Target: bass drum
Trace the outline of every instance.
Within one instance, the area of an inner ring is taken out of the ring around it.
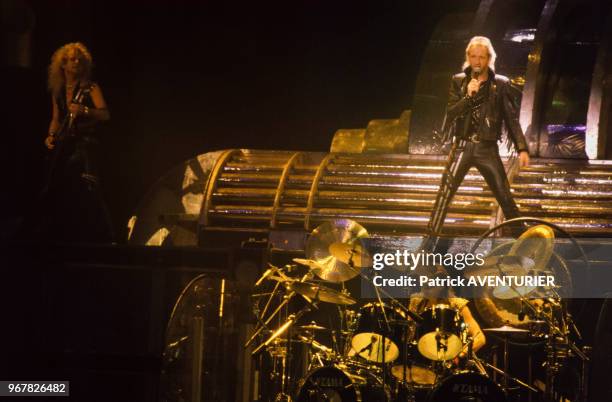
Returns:
[[[388,390],[383,388],[382,380],[365,370],[357,370],[339,366],[329,366],[316,369],[309,374],[301,383],[296,398],[296,402],[390,402],[390,394]]]
[[[436,385],[427,398],[427,402],[507,402],[507,398],[502,388],[490,379],[478,373],[470,372],[464,372],[452,375],[446,378]]]

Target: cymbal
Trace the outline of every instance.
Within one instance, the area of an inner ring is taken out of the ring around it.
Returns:
[[[470,269],[465,275],[469,277],[484,276],[521,276],[534,275],[544,273],[534,271],[535,263],[533,259],[527,257],[512,255],[497,255],[495,256],[489,256],[484,259],[484,264],[474,269]],[[512,287],[501,285],[491,289],[492,296],[499,299],[506,300],[524,297],[529,295],[539,287],[530,285]]]
[[[312,299],[335,304],[346,305],[356,304],[356,300],[345,294],[331,288],[310,282],[300,282],[296,281],[288,285],[289,288],[297,293]]]
[[[329,330],[325,327],[317,325],[314,321],[307,325],[304,325],[297,327],[302,330],[311,331],[315,331],[320,330],[318,331],[325,330]]]
[[[504,325],[504,326],[496,328],[486,328],[481,331],[486,332],[488,332],[496,334],[525,334],[531,332],[529,331],[524,329],[516,328],[506,325]]]
[[[476,276],[499,275],[500,271],[507,275],[516,275],[527,274],[528,271],[533,268],[534,262],[531,258],[519,256],[499,255],[487,256],[484,260],[484,264],[470,269],[466,271],[466,275],[471,276]]]
[[[363,249],[362,245],[359,243],[355,243],[351,244],[347,243],[336,242],[331,244],[330,244],[328,248],[331,255],[341,262],[350,266],[350,267],[361,268],[367,267],[368,257],[367,251]]]
[[[315,263],[308,264],[315,275],[323,280],[336,283],[347,281],[359,275],[362,268],[371,265],[369,255],[361,243],[361,239],[365,238],[369,235],[364,228],[354,221],[347,219],[336,219],[322,224],[313,230],[306,244],[306,256]]]
[[[492,328],[496,328],[508,325],[518,328],[528,330],[539,325],[540,318],[533,314],[532,310],[541,310],[541,305],[551,294],[566,298],[571,297],[573,288],[571,275],[566,266],[560,263],[549,264],[554,243],[554,232],[545,225],[538,225],[531,228],[524,233],[514,242],[510,244],[505,248],[496,250],[496,254],[509,254],[507,255],[497,255],[486,257],[484,266],[473,269],[466,269],[466,275],[500,275],[499,268],[506,274],[513,275],[540,274],[544,273],[553,275],[555,279],[555,287],[540,287],[535,289],[525,288],[517,289],[523,297],[523,301],[514,290],[496,287],[478,289],[473,301],[478,314],[486,325]],[[532,337],[518,337],[520,342],[534,342],[543,338],[532,331]],[[534,308],[526,308],[525,303],[531,304]]]
[[[317,262],[317,261],[309,259],[297,258],[293,258],[293,261],[301,265],[307,266],[311,269],[319,269],[321,270],[326,268]]]

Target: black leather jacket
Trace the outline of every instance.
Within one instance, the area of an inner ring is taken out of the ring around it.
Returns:
[[[517,99],[507,77],[495,73],[490,69],[488,73],[490,82],[489,93],[484,105],[484,115],[477,133],[480,140],[500,140],[502,123],[504,121],[510,137],[518,152],[528,149],[524,134],[518,120],[518,108],[515,104]],[[469,66],[464,72],[454,75],[451,82],[444,125],[445,135],[471,135],[467,132],[469,124],[471,110],[475,99],[467,96],[467,88],[471,75],[471,70]]]

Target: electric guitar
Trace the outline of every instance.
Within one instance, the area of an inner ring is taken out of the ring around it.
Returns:
[[[78,134],[75,129],[75,125],[76,117],[74,113],[69,112],[61,123],[60,128],[54,137],[54,146],[47,158],[47,171],[45,183],[42,192],[43,195],[47,194],[55,180],[58,169],[70,154],[72,140],[76,138]],[[78,85],[78,89],[70,102],[81,106],[87,90]]]

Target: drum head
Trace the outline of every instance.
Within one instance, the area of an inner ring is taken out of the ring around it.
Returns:
[[[437,332],[430,332],[422,336],[418,341],[418,350],[426,358],[436,361],[443,361],[455,358],[461,351],[463,345],[460,336],[439,331]]]
[[[368,303],[360,309],[359,316],[352,340],[351,345],[355,352],[362,358],[375,363],[388,363],[397,359],[399,355],[399,345],[408,333],[412,336],[414,329],[407,321],[405,315],[401,310],[390,307],[384,304],[376,303]],[[383,336],[385,339],[383,348]]]
[[[488,378],[480,374],[471,373],[459,373],[446,378],[439,383],[431,392],[427,400],[429,402],[508,402],[502,388]]]
[[[433,387],[437,378],[436,373],[429,367],[416,364],[409,364],[406,366],[400,365],[396,365],[392,367],[391,371],[394,377],[401,381],[405,381],[413,386],[424,387]]]
[[[385,349],[383,354],[383,336],[369,332],[359,333],[352,338],[352,346],[356,353],[360,351],[359,356],[369,361],[377,363],[389,363],[397,359],[399,355],[399,348],[391,339],[385,338]]]

